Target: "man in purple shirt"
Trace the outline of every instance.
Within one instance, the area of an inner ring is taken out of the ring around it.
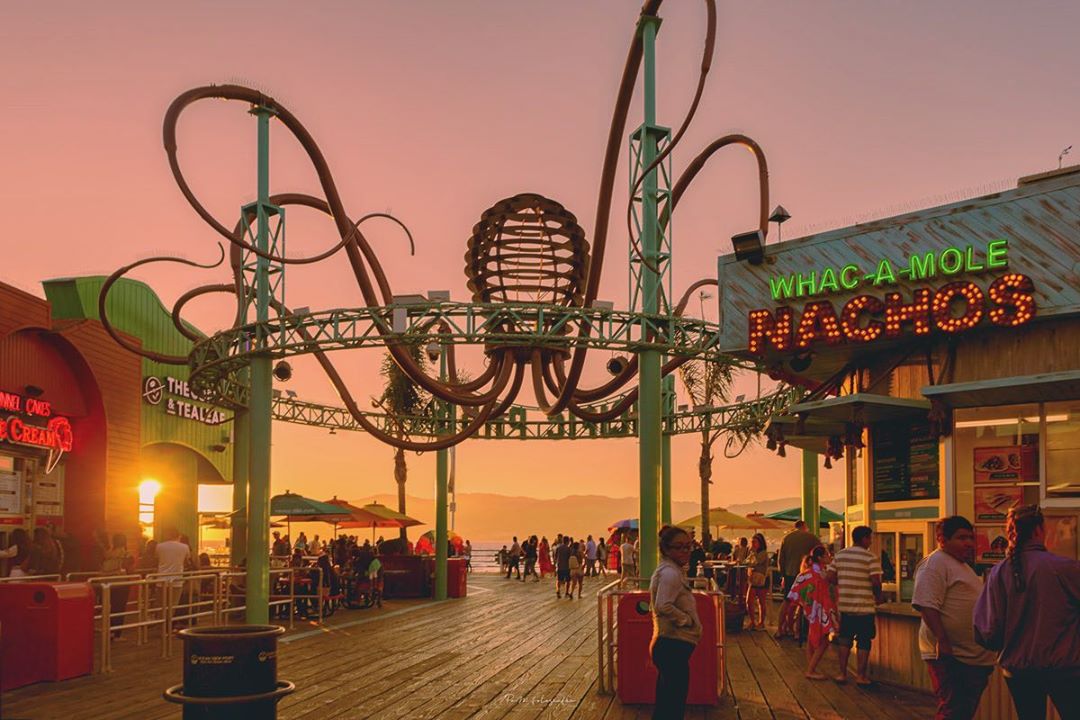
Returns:
[[[1044,519],[1037,505],[1010,509],[1005,523],[1009,543],[1006,559],[992,569],[975,607],[974,638],[983,647],[1000,653],[998,661],[1004,672],[1019,720],[1045,719],[1048,694],[1063,719],[1080,717],[1080,562],[1052,554],[1046,550]]]

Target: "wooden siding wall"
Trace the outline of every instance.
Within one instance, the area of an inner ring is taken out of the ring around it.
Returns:
[[[935,380],[938,384],[967,382],[1075,370],[1080,369],[1080,320],[1068,319],[1035,323],[1028,327],[1007,330],[1001,329],[957,338],[952,371],[943,377],[945,349],[940,345],[935,349],[933,357]],[[917,399],[923,398],[921,389],[930,384],[929,373],[922,355],[915,362],[894,369],[889,384],[889,394],[894,397]]]
[[[132,543],[139,536],[137,487],[140,440],[140,359],[119,347],[96,321],[51,324],[49,302],[0,283],[0,388],[20,392],[27,383],[46,389],[45,399],[55,402],[56,412],[72,416],[77,448],[65,460],[68,470],[65,481],[65,528],[78,537],[83,547],[89,547],[93,530],[125,533]]]

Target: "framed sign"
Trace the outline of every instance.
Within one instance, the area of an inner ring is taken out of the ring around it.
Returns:
[[[976,552],[976,563],[995,564],[1005,558],[1008,543],[1003,525],[975,526]]]
[[[1035,445],[1024,445],[1022,446],[984,447],[973,449],[974,483],[1029,482],[1037,479],[1037,454]]]
[[[1003,522],[1009,509],[1016,507],[1022,504],[1023,497],[1022,488],[1014,486],[989,486],[974,488],[974,508],[975,522]]]
[[[1056,554],[1076,560],[1078,556],[1078,515],[1053,516],[1045,515],[1046,545],[1048,550]]]

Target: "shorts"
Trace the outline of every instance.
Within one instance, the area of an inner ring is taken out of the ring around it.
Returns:
[[[783,575],[783,595],[786,600],[788,595],[790,593],[794,583],[796,576],[792,575]]]
[[[564,570],[560,568],[557,572],[557,582],[570,582],[571,576],[569,569]]]
[[[840,613],[840,627],[836,637],[836,643],[850,647],[854,639],[857,649],[869,651],[871,647],[871,643],[876,635],[875,614],[851,613]]]

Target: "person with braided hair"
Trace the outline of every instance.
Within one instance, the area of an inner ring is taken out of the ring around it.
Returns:
[[[1019,720],[1045,720],[1048,695],[1063,720],[1080,720],[1080,562],[1052,554],[1046,550],[1044,519],[1037,505],[1030,505],[1010,509],[1006,520],[1007,550],[1005,559],[992,569],[975,606],[974,637],[977,643],[988,649],[999,653],[998,662],[1002,668]]]

